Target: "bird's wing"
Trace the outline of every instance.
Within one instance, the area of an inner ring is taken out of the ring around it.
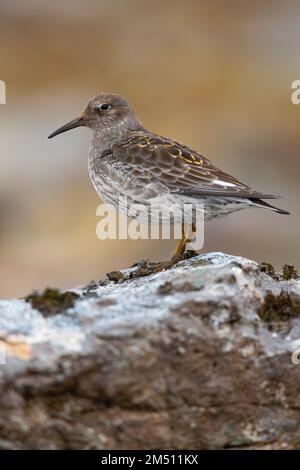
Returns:
[[[210,196],[225,197],[266,198],[277,198],[273,195],[263,194],[252,189],[213,165],[210,161],[195,151],[180,143],[175,141],[151,134],[136,134],[129,137],[119,144],[114,147],[113,154],[128,167],[132,170],[133,175],[138,178],[145,177],[145,182],[150,179],[155,180],[164,185],[168,188],[169,192],[200,198]]]

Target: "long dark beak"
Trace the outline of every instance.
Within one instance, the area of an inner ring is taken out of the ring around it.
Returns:
[[[65,132],[78,127],[87,125],[86,124],[86,119],[82,116],[79,117],[71,121],[59,128],[48,136],[49,139],[56,136],[57,135]]]

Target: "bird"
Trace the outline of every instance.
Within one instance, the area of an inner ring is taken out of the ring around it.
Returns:
[[[169,222],[172,214],[172,223],[182,223],[182,235],[175,252],[171,259],[158,263],[151,263],[150,272],[154,272],[171,267],[183,258],[188,243],[192,240],[190,235],[196,231],[195,216],[201,206],[201,217],[206,221],[222,217],[245,208],[257,207],[271,210],[280,214],[289,214],[289,212],[272,205],[264,200],[276,199],[278,196],[263,193],[255,190],[223,171],[195,150],[171,138],[161,136],[146,129],[125,97],[112,93],[101,93],[89,101],[81,115],[54,131],[48,138],[52,138],[62,133],[81,126],[90,128],[94,133],[88,159],[89,175],[97,193],[105,203],[111,204],[122,212],[128,212],[132,206],[141,205],[147,209],[134,212],[134,217],[143,224],[148,222],[151,208],[156,207],[157,211],[151,215],[151,223],[163,224]],[[192,208],[187,221],[183,219],[183,209],[188,203]],[[120,200],[122,196],[126,197],[125,207],[120,207]]]

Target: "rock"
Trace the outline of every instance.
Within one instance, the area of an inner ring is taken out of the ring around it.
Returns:
[[[137,266],[101,282],[73,290],[66,296],[50,290],[52,301],[55,296],[55,309],[49,301],[49,294],[29,296],[27,300],[6,300],[0,302],[0,350],[3,364],[0,369],[0,449],[147,449],[300,448],[300,359],[300,283],[297,273],[289,265],[281,275],[265,264],[261,266],[244,258],[213,253],[184,260],[172,269],[139,279],[130,276]]]

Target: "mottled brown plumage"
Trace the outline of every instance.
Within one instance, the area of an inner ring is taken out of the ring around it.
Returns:
[[[257,198],[276,198],[276,196],[263,194],[252,189],[218,168],[212,164],[209,160],[190,148],[176,141],[145,132],[133,132],[128,133],[127,139],[124,139],[114,147],[114,154],[119,160],[132,167],[133,174],[139,176],[146,168],[150,178],[157,179],[169,187],[171,192],[183,194],[196,197],[207,196],[211,196]]]

